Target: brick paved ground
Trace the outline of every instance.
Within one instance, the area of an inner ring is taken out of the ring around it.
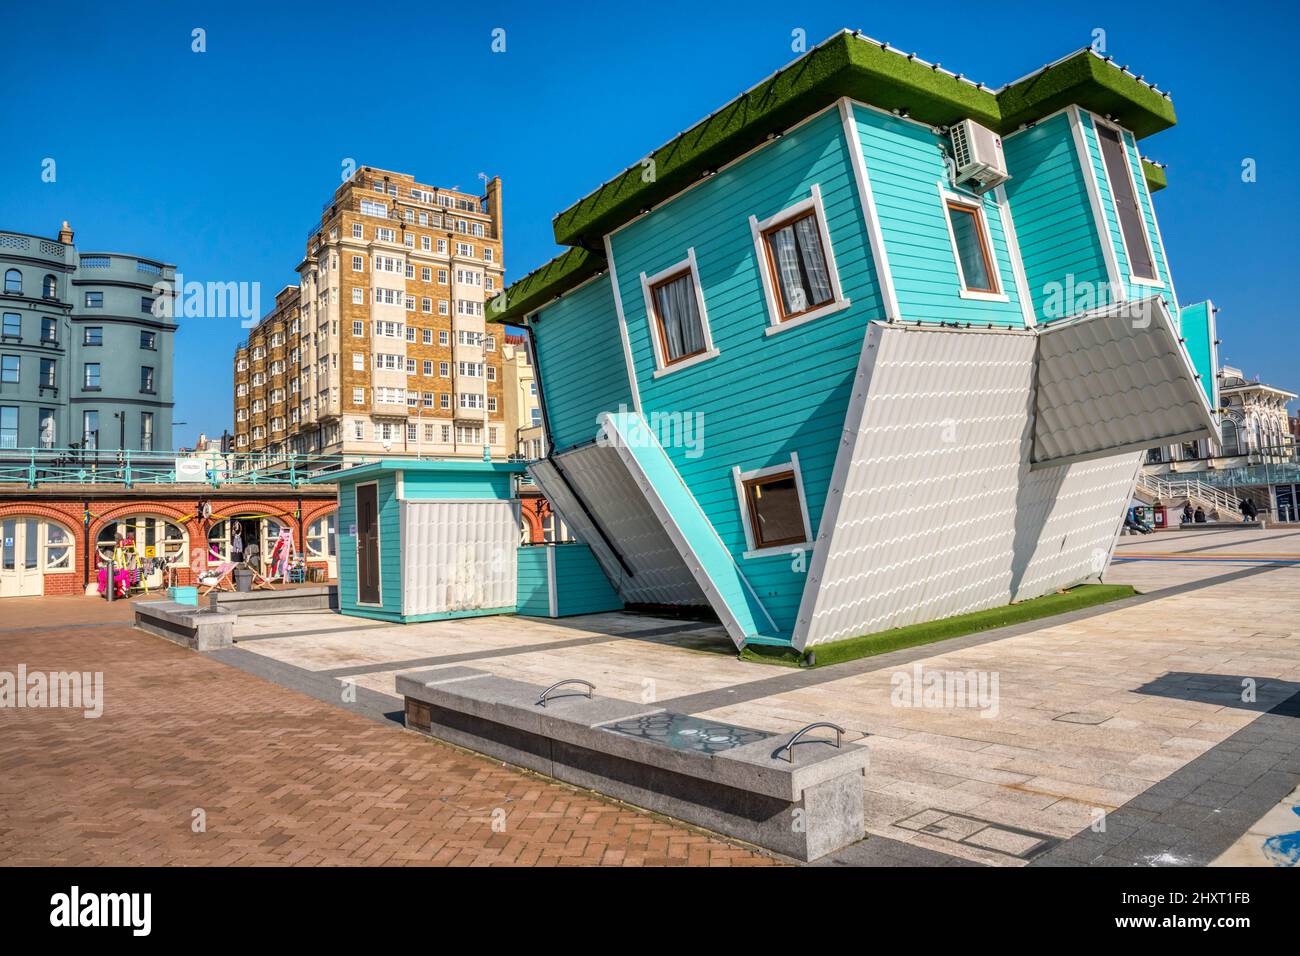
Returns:
[[[768,865],[774,861],[699,833],[374,722],[128,628],[126,604],[112,609],[84,598],[5,601],[0,607],[0,671],[15,672],[21,662],[31,671],[103,671],[105,708],[101,719],[85,719],[79,711],[0,708],[0,862],[7,864],[278,864],[622,865]],[[206,813],[206,832],[191,832],[194,810]],[[505,832],[492,831],[496,810],[504,812]]]

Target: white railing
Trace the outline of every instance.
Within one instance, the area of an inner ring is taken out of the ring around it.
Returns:
[[[1138,488],[1166,502],[1184,499],[1211,506],[1219,511],[1221,515],[1232,515],[1239,511],[1239,499],[1222,489],[1191,478],[1172,478],[1144,473],[1139,476]]]

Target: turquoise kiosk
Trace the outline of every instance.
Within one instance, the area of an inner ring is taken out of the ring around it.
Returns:
[[[515,477],[527,469],[522,461],[384,459],[315,478],[317,482],[338,484],[338,571],[339,609],[345,615],[405,623],[511,613],[551,617],[619,610],[624,606],[584,543],[522,545],[519,502],[515,495]]]

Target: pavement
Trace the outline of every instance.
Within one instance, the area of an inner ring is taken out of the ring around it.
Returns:
[[[87,719],[81,709],[0,708],[0,862],[6,865],[457,865],[478,866],[627,865],[771,866],[772,859],[689,828],[407,732],[389,716],[350,711],[340,698],[325,703],[129,627],[130,603],[81,598],[44,598],[0,601],[0,672],[100,672],[103,676],[103,716]]]
[[[201,656],[103,619],[104,604],[79,598],[0,602],[0,669],[101,669],[107,681],[105,716],[93,721],[59,711],[0,711],[0,858],[25,861],[594,863],[771,863],[767,856],[399,731],[393,677],[406,669],[464,665],[539,684],[583,676],[601,693],[778,733],[817,720],[836,720],[873,751],[865,786],[868,839],[819,862],[825,865],[1279,865],[1295,862],[1296,790],[1300,781],[1300,530],[1172,532],[1121,539],[1107,582],[1133,584],[1144,594],[1122,602],[811,671],[740,662],[720,627],[625,613],[550,620],[500,616],[401,626],[312,612],[241,618],[233,648]],[[191,837],[188,817],[197,808],[213,810],[206,836]],[[505,834],[489,828],[500,807],[508,812]]]
[[[818,720],[836,720],[873,751],[865,792],[868,833],[877,837],[829,862],[1023,864],[1208,864],[1229,850],[1300,783],[1300,722],[1292,716],[1300,681],[1300,530],[1168,532],[1121,539],[1107,582],[1132,584],[1145,594],[1122,602],[831,667],[803,670],[740,662],[720,627],[619,613],[558,620],[500,617],[401,626],[312,613],[242,619],[226,661],[308,693],[329,696],[344,682],[392,708],[395,674],[417,668],[466,665],[542,685],[573,676],[591,680],[600,693],[778,733]],[[894,692],[935,677],[986,679],[986,705]]]

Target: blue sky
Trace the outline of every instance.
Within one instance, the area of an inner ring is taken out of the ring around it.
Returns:
[[[1283,5],[1187,3],[1158,7],[1098,1],[1057,10],[1040,3],[999,3],[977,20],[971,3],[742,3],[409,5],[173,3],[28,3],[11,7],[0,43],[0,184],[0,227],[52,236],[63,218],[72,221],[80,248],[137,253],[176,262],[188,280],[261,282],[264,312],[280,287],[295,281],[307,231],[338,181],[344,160],[405,171],[430,184],[475,189],[480,171],[504,178],[507,281],[513,281],[556,253],[549,222],[556,212],[793,58],[791,32],[802,28],[812,43],[847,25],[996,87],[1089,42],[1100,27],[1115,58],[1173,94],[1180,125],[1141,142],[1142,152],[1169,165],[1170,187],[1154,197],[1182,302],[1215,299],[1225,359],[1277,386],[1300,389],[1294,285],[1300,236],[1296,122],[1284,109],[1295,86],[1292,45],[1300,15]],[[191,319],[176,337],[176,443],[232,426],[231,353],[244,333],[237,320]],[[47,156],[57,161],[57,182],[41,182],[41,163]],[[191,52],[191,30],[206,30],[207,52]],[[493,29],[506,30],[506,53],[491,52]],[[1257,182],[1241,181],[1245,158],[1256,160]]]

